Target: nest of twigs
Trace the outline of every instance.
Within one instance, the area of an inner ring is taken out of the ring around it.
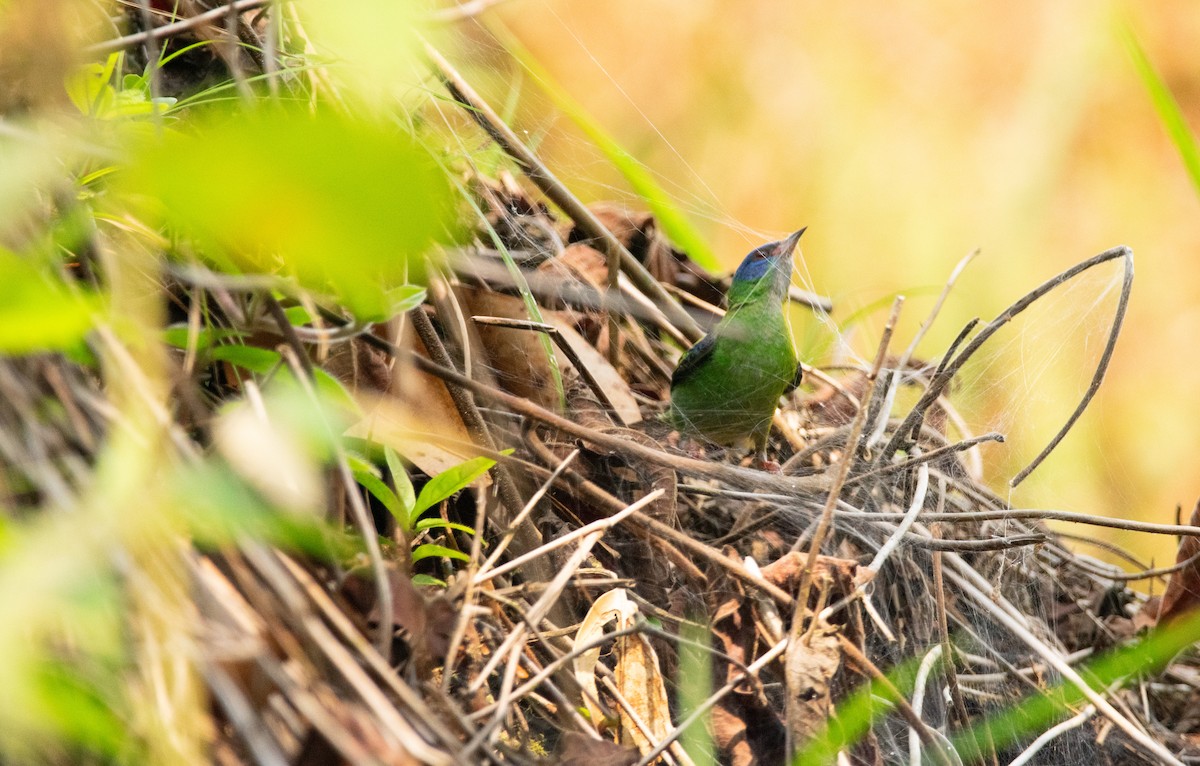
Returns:
[[[1071,551],[1041,521],[1047,515],[1085,523],[1114,523],[1088,517],[1013,511],[969,470],[964,457],[999,436],[962,434],[946,392],[957,371],[1003,325],[1053,288],[1101,262],[1124,262],[1127,275],[1096,386],[1112,352],[1131,281],[1131,253],[1122,247],[1093,257],[1032,291],[987,325],[970,325],[937,360],[912,359],[887,324],[872,365],[827,374],[815,366],[778,413],[770,447],[779,474],[744,467],[741,453],[683,443],[658,421],[678,354],[716,320],[723,288],[671,246],[648,214],[579,204],[445,62],[436,64],[445,87],[529,177],[467,178],[486,218],[467,222],[477,235],[431,272],[428,301],[386,325],[361,327],[327,304],[303,334],[281,319],[285,306],[268,289],[195,267],[175,273],[163,293],[182,322],[199,299],[247,345],[282,350],[301,378],[325,370],[359,397],[366,415],[352,433],[393,446],[419,489],[435,473],[475,454],[498,461],[488,478],[437,507],[446,524],[409,539],[335,456],[323,518],[369,543],[357,556],[320,555],[248,538],[187,551],[202,656],[195,658],[209,693],[215,760],[227,764],[422,763],[784,763],[794,754],[810,763],[1152,763],[1188,759],[1197,725],[1197,676],[1186,658],[1152,675],[1086,663],[1133,642],[1156,618],[1117,571]],[[10,508],[30,508],[49,497],[69,506],[110,426],[103,388],[92,374],[59,356],[0,361],[0,446]],[[173,449],[200,455],[211,448],[210,424],[223,404],[255,394],[228,361],[192,366],[180,350]],[[412,561],[410,546],[433,542],[461,555]],[[1176,619],[1191,603],[1175,587],[1161,618]],[[892,411],[900,386],[919,392],[911,410]],[[1196,535],[1198,528],[1129,524],[1144,531]],[[822,298],[796,292],[795,300],[825,310]],[[1062,431],[1084,412],[1094,385]]]

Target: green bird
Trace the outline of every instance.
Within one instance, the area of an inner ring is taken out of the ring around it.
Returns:
[[[683,434],[696,435],[718,445],[739,446],[750,439],[760,465],[769,466],[764,455],[773,416],[781,396],[798,386],[802,375],[783,310],[792,274],[792,255],[805,228],[780,241],[766,244],[749,253],[735,272],[727,295],[728,311],[715,328],[684,354],[671,378],[671,404],[663,418]]]

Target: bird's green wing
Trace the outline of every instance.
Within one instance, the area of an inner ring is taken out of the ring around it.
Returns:
[[[783,392],[785,395],[792,392],[801,384],[803,377],[803,367],[801,364],[797,364],[793,380],[788,385]]]
[[[671,387],[674,388],[684,382],[703,366],[706,361],[710,359],[715,348],[715,334],[709,334],[696,343],[686,352],[673,372],[671,380]]]

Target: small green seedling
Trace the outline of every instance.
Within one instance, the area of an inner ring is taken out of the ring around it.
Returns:
[[[437,517],[421,518],[423,514],[471,484],[495,465],[495,461],[485,457],[472,458],[435,476],[416,494],[399,456],[389,447],[384,447],[385,458],[393,478],[394,489],[381,480],[371,465],[356,461],[354,473],[356,480],[392,514],[403,537],[408,541],[420,533],[438,527],[475,535],[475,530],[468,526]],[[465,553],[441,545],[425,543],[412,550],[411,559],[413,564],[425,558],[440,557],[468,561],[469,557]]]

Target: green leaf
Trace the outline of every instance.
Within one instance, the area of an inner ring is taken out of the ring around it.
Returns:
[[[470,558],[466,553],[443,546],[434,544],[422,544],[412,551],[411,559],[414,564],[424,559],[434,557],[440,557],[470,562]]]
[[[275,351],[251,346],[235,345],[225,345],[212,348],[210,356],[214,361],[226,361],[256,373],[263,374],[271,372],[281,361],[280,354]]]
[[[86,670],[52,659],[38,663],[34,673],[31,704],[45,722],[54,726],[62,736],[108,758],[117,758],[123,747],[129,747],[128,725],[120,713],[113,707],[117,696],[113,686],[96,684],[89,677],[97,672],[93,669]],[[114,677],[107,679],[110,683],[117,683]]]
[[[357,318],[364,322],[383,322],[419,306],[423,303],[426,297],[426,291],[424,287],[405,284],[387,291],[384,297],[385,310],[378,314],[358,314]]]
[[[295,7],[295,12],[303,21],[305,36],[318,51],[337,60],[337,65],[322,68],[323,76],[331,79],[339,100],[354,100],[366,108],[386,111],[409,92],[420,87],[419,82],[423,72],[418,58],[420,47],[419,30],[427,26],[428,20],[423,13],[425,3],[396,0],[307,0]]]
[[[357,402],[342,384],[325,370],[319,367],[314,367],[313,370],[315,387],[328,403],[341,409],[357,417],[363,415]]]
[[[339,538],[316,519],[303,515],[279,512],[272,508],[229,467],[211,462],[183,467],[169,484],[176,500],[173,506],[181,510],[192,534],[201,545],[224,546],[249,538],[265,540],[280,545],[301,550],[323,559],[330,555],[330,543]]]
[[[416,285],[402,285],[387,292],[387,298],[391,305],[389,318],[404,313],[420,306],[426,299],[426,289]]]
[[[120,89],[113,86],[113,72],[119,66],[121,54],[117,53],[109,56],[104,64],[94,63],[81,67],[68,77],[64,84],[69,98],[79,111],[85,115],[102,120],[112,120],[124,117],[136,117],[152,114],[157,109],[160,113],[176,102],[174,98],[151,98],[148,77],[130,74],[120,77]]]
[[[150,115],[159,107],[144,94],[139,91],[122,91],[117,93],[113,102],[101,117],[112,119],[123,117],[132,117]]]
[[[196,334],[195,343],[196,350],[206,351],[219,341],[242,338],[246,334],[236,330],[219,328],[201,327]],[[163,332],[164,341],[169,345],[176,348],[184,349],[188,347],[190,331],[188,325],[173,325],[166,328]]]
[[[119,168],[114,165],[108,165],[87,173],[79,178],[77,182],[80,188],[84,188],[114,173],[118,172]]]
[[[447,587],[447,583],[444,581],[425,574],[414,574],[411,579],[411,582],[416,585]]]
[[[422,489],[416,501],[412,518],[417,518],[427,510],[468,486],[484,473],[495,465],[495,461],[485,457],[476,457],[444,471],[431,479]]]
[[[81,114],[88,115],[101,90],[107,84],[98,77],[104,70],[103,64],[95,63],[90,63],[71,73],[64,82],[64,86],[69,99]]]
[[[395,494],[385,483],[372,473],[367,472],[355,471],[353,475],[360,485],[367,489],[369,493],[385,506],[401,526],[407,528],[407,513]]]
[[[1123,30],[1126,44],[1138,75],[1148,92],[1159,118],[1180,155],[1186,170],[1198,194],[1200,194],[1200,146],[1175,98],[1152,64],[1131,28],[1127,24]]]
[[[313,319],[305,307],[298,305],[285,308],[284,312],[288,322],[294,326],[303,326],[309,324]]]
[[[344,453],[347,464],[353,473],[361,472],[370,474],[377,477],[379,476],[379,471],[371,462],[368,458],[350,449],[346,449]]]
[[[99,306],[99,301],[93,296],[72,291],[60,281],[20,256],[0,248],[0,353],[23,354],[52,350],[71,350],[81,346],[85,335],[93,327],[93,317]]]
[[[393,307],[388,291],[420,277],[421,257],[449,226],[453,213],[448,180],[429,153],[410,136],[381,121],[355,121],[324,113],[313,115],[278,108],[237,115],[200,126],[187,135],[176,131],[141,146],[125,179],[126,192],[144,201],[144,217],[160,216],[203,244],[202,250],[225,253],[242,271],[291,274],[306,288],[333,294],[358,316],[388,316]]]
[[[91,63],[83,66],[66,78],[65,86],[69,99],[83,115],[96,115],[102,113],[112,102],[115,97],[115,92],[111,84],[112,75],[121,57],[121,53],[114,53],[109,55],[104,63]]]
[[[412,514],[416,506],[416,500],[413,486],[406,470],[399,456],[391,447],[385,446],[384,451],[385,459],[392,476],[398,498],[408,514]]]
[[[418,521],[414,526],[414,531],[422,531],[434,528],[442,528],[456,530],[473,536],[476,532],[473,528],[463,524],[444,520],[439,517],[429,517]]]

